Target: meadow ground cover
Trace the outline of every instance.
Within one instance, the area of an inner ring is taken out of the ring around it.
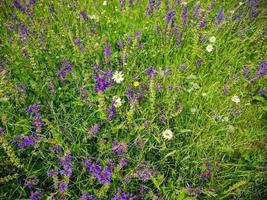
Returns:
[[[194,1],[170,0],[114,0],[110,1],[94,0],[50,0],[0,0],[0,7],[0,199],[55,199],[87,200],[96,199],[128,200],[147,199],[159,200],[208,199],[267,199],[267,151],[266,146],[267,120],[267,80],[267,25],[266,20],[267,2],[263,0],[217,0]]]

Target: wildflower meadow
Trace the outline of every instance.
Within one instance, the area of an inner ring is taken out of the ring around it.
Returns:
[[[267,0],[46,0],[0,0],[0,200],[192,200],[196,199],[257,200],[267,199],[267,27]]]

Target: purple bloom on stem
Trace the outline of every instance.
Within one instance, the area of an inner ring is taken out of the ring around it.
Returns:
[[[107,81],[109,80],[106,80],[105,76],[101,75],[96,75],[95,78],[96,82],[96,86],[95,88],[97,92],[104,92],[110,85],[111,84]]]
[[[29,199],[32,200],[41,200],[43,196],[42,192],[39,190],[35,190],[37,191],[32,191]]]
[[[92,159],[88,158],[83,162],[83,166],[88,170],[95,175],[95,176],[101,172],[101,167],[99,162],[97,161],[93,161]]]
[[[123,10],[125,8],[126,0],[120,0],[120,9]]]
[[[126,165],[127,167],[128,161],[128,160],[124,158],[121,158],[119,161],[119,166],[121,169],[125,167]]]
[[[89,194],[90,193],[83,192],[79,199],[80,200],[93,200],[94,196]]]
[[[40,114],[36,114],[36,115],[33,120],[33,125],[35,126],[36,130],[40,131],[44,125],[44,121],[42,121],[41,116]]]
[[[101,184],[110,184],[111,180],[111,170],[107,167],[106,167],[98,174],[96,175],[98,176],[96,176],[98,180]]]
[[[33,114],[37,114],[40,110],[40,105],[36,103],[35,103],[31,105],[27,108],[27,110],[26,111],[30,114],[35,115]]]
[[[18,136],[14,141],[15,144],[20,148],[25,148],[30,146],[34,146],[36,144],[37,140],[39,140],[40,137],[33,132],[33,133],[30,134],[26,136]]]
[[[202,65],[202,61],[199,59],[197,59],[196,62],[196,67],[198,68]]]
[[[223,21],[224,19],[224,9],[222,8],[220,8],[217,14],[216,19],[217,23],[219,23]]]
[[[68,189],[68,183],[67,183],[63,181],[59,181],[58,184],[57,188],[58,186],[58,191],[61,193],[66,192]]]
[[[116,113],[115,101],[112,101],[111,107],[107,109],[107,117],[110,122],[114,117],[115,117]]]
[[[155,0],[149,0],[149,3],[147,8],[146,13],[147,16],[151,16],[155,7]]]
[[[5,129],[1,127],[0,128],[0,136],[4,134],[3,133],[5,132]]]
[[[187,22],[188,18],[188,4],[185,4],[183,8],[182,15],[182,20],[184,26]]]
[[[13,3],[14,7],[21,11],[23,11],[24,10],[22,6],[19,1],[20,0],[14,0]]]
[[[263,76],[266,76],[267,74],[267,60],[263,60],[265,61],[261,61],[263,62],[259,65],[258,70],[250,80],[252,82]]]
[[[118,39],[117,44],[119,48],[123,48],[124,47],[124,43],[123,40],[119,40]]]
[[[223,88],[223,94],[225,95],[229,93],[229,89],[228,86],[225,85]]]
[[[39,180],[38,178],[34,178],[32,179],[27,179],[25,182],[25,186],[29,187],[27,188],[32,188],[33,186],[38,184]]]
[[[153,170],[153,169],[146,165],[146,164],[144,161],[140,163],[135,170],[136,171],[134,171],[137,177],[144,180],[148,180],[157,174],[157,172]]]
[[[36,4],[36,0],[30,0],[29,4],[32,5]]]
[[[153,79],[158,73],[156,69],[152,66],[150,66],[146,71],[146,72],[150,79]]]
[[[61,63],[61,65],[60,69],[57,73],[60,79],[63,80],[65,79],[67,75],[72,69],[74,65],[67,60],[64,59]]]
[[[18,85],[17,83],[17,88],[20,92],[24,92],[26,89],[26,85],[23,83],[19,83]]]
[[[93,67],[93,69],[95,73],[99,71],[100,69],[100,65],[99,64],[95,64]]]
[[[114,141],[112,144],[112,153],[115,154],[120,155],[126,152],[128,148],[128,145],[125,143],[121,143],[117,141]]]
[[[165,19],[165,21],[168,22],[166,23],[171,22],[169,21],[173,19],[175,15],[175,11],[173,9],[172,11],[170,11],[166,14]]]
[[[81,11],[80,13],[84,21],[87,21],[88,19],[88,17],[85,11]]]
[[[100,123],[96,123],[91,127],[89,128],[88,132],[89,136],[94,137],[92,136],[96,136],[96,135],[99,131],[101,126]]]
[[[110,60],[112,54],[111,45],[108,43],[107,42],[104,46],[103,52],[105,61],[105,63],[108,63]]]
[[[182,72],[185,71],[187,65],[185,64],[181,64],[178,70]]]
[[[60,173],[59,172],[57,169],[52,169],[48,171],[47,174],[49,177],[56,176]]]
[[[206,25],[205,21],[203,20],[202,19],[199,23],[199,27],[202,28],[204,28]]]
[[[70,164],[68,165],[63,166],[63,168],[64,169],[60,170],[60,174],[64,175],[68,177],[70,177],[72,174],[74,170],[72,166]]]
[[[265,89],[261,89],[258,91],[258,95],[263,96],[267,94],[267,89],[263,88]]]
[[[200,174],[200,178],[205,181],[208,181],[210,179],[211,175],[212,174],[208,171],[206,172],[204,172]]]
[[[80,42],[80,38],[76,37],[73,39],[73,42],[75,46],[79,45],[81,41]]]
[[[244,77],[248,78],[250,69],[250,67],[245,67],[242,69],[243,75]]]
[[[133,0],[129,0],[129,6],[132,7],[133,7]]]
[[[193,12],[193,17],[198,17],[199,13],[200,5],[199,3],[195,5]]]

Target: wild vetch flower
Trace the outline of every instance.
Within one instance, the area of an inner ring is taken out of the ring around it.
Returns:
[[[189,195],[194,196],[198,197],[196,198],[200,197],[201,193],[201,192],[202,191],[197,188],[193,188],[191,185],[190,187],[189,185],[188,190]]]
[[[109,43],[105,43],[103,51],[105,61],[106,65],[110,60],[112,54],[111,45]]]
[[[119,161],[119,166],[121,169],[125,167],[126,165],[127,167],[128,161],[128,160],[124,158],[121,158]]]
[[[258,70],[251,78],[250,81],[252,82],[263,76],[266,76],[267,74],[267,60],[263,60],[265,61],[261,61],[263,62],[259,65]]]
[[[208,52],[212,52],[214,48],[213,49],[213,45],[210,44],[206,46],[206,51]]]
[[[151,16],[155,7],[155,0],[149,0],[148,6],[147,7],[146,14],[147,16]]]
[[[120,71],[115,71],[114,76],[113,74],[112,78],[115,82],[119,84],[120,83],[124,80],[123,75],[124,74]]]
[[[40,105],[36,103],[35,103],[31,105],[27,108],[26,112],[27,111],[29,114],[33,115],[36,115],[40,110]]]
[[[32,178],[34,179],[29,179],[25,180],[25,186],[29,188],[31,188],[36,185],[38,184],[39,180],[38,178]]]
[[[90,158],[88,158],[83,162],[83,166],[88,170],[95,175],[95,176],[101,172],[101,167],[99,161],[94,161]]]
[[[70,165],[65,165],[61,171],[60,169],[60,174],[64,175],[65,176],[70,177],[72,174],[74,170],[72,166]]]
[[[215,4],[215,0],[212,0],[208,6],[209,11],[210,10],[214,8]]]
[[[21,11],[25,10],[24,9],[20,3],[19,0],[14,0],[13,3],[14,7]]]
[[[172,11],[170,11],[166,14],[165,19],[165,21],[168,22],[166,23],[171,22],[169,21],[173,19],[175,15],[175,11],[173,9]]]
[[[171,140],[173,136],[173,132],[169,129],[165,129],[167,130],[163,131],[162,136],[163,134],[163,138],[167,140]]]
[[[248,78],[250,70],[250,67],[243,67],[242,69],[243,75],[244,77]]]
[[[69,166],[71,161],[72,161],[72,158],[71,153],[70,155],[69,153],[61,157],[59,157],[59,164],[64,167],[65,166]]]
[[[79,45],[81,41],[80,42],[80,38],[76,37],[73,39],[73,42],[75,46]]]
[[[99,131],[101,126],[100,123],[96,123],[91,127],[89,128],[88,133],[89,137],[93,137],[96,136],[96,135]]]
[[[114,102],[113,100],[111,105],[107,110],[107,117],[110,122],[114,117],[115,117],[116,113],[115,100]]]
[[[97,74],[99,75],[95,75],[96,84],[95,88],[97,92],[104,92],[111,84],[106,76],[105,77],[103,73],[103,75],[101,74]]]
[[[204,20],[202,19],[199,23],[199,27],[202,28],[206,26],[206,24]]]
[[[116,194],[111,200],[129,200],[136,199],[138,198],[134,195],[127,193],[122,192],[121,188],[118,188],[118,190]]]
[[[79,89],[80,96],[82,100],[87,100],[88,99],[87,88],[88,87],[84,86]]]
[[[153,79],[158,73],[156,69],[152,66],[150,66],[146,71],[146,72],[150,79]]]
[[[223,21],[224,19],[224,9],[222,8],[220,8],[217,14],[216,18],[216,22],[219,23]]]
[[[5,131],[4,128],[0,127],[0,136],[2,136],[3,135]]]
[[[32,200],[41,200],[43,196],[42,192],[39,190],[35,190],[37,191],[32,191],[29,199]]]
[[[35,126],[36,130],[40,131],[44,125],[44,121],[42,121],[41,116],[40,114],[36,114],[33,120],[33,125]]]
[[[123,10],[125,8],[126,0],[120,0],[120,9]]]
[[[26,89],[26,85],[23,83],[19,83],[18,85],[17,83],[17,88],[20,92],[24,92]]]
[[[180,64],[179,69],[178,70],[182,72],[186,69],[187,65],[185,64]]]
[[[146,165],[146,164],[143,160],[136,168],[134,171],[135,175],[139,178],[144,180],[148,180],[150,179],[157,174],[157,172],[153,170],[153,169]]]
[[[196,62],[196,67],[198,68],[202,65],[202,61],[199,59],[197,59]]]
[[[263,96],[267,94],[267,89],[265,87],[264,89],[260,89],[258,92],[258,95]]]
[[[64,80],[69,72],[71,71],[74,65],[67,60],[65,59],[61,62],[60,66],[61,65],[60,69],[57,73],[58,77],[59,75],[60,80]]]
[[[202,173],[198,176],[202,179],[202,180],[207,181],[211,178],[211,172],[207,171]]]
[[[88,193],[84,192],[83,192],[79,199],[80,200],[93,200],[94,198],[94,196]]]
[[[49,177],[56,176],[59,174],[59,170],[56,169],[52,169],[48,171],[47,174]]]
[[[215,43],[216,42],[216,38],[217,37],[213,36],[209,38],[210,43]]]
[[[30,134],[25,136],[18,136],[13,142],[20,148],[25,148],[30,146],[34,146],[36,143],[36,142],[41,138],[33,132],[33,133]]]
[[[85,11],[81,11],[80,13],[84,21],[87,21],[88,19],[88,17]]]
[[[236,96],[232,96],[231,100],[237,104],[240,103],[240,98],[239,97],[235,95]]]
[[[198,17],[199,13],[200,5],[199,3],[195,5],[194,8],[193,13],[193,17],[196,17],[194,18]]]
[[[99,64],[95,64],[93,67],[93,69],[95,73],[99,71],[100,69],[100,65]]]
[[[61,193],[66,192],[68,189],[68,183],[67,183],[63,181],[59,181],[58,183],[58,187],[57,185],[58,189],[57,187],[58,191]]]
[[[183,8],[182,15],[182,20],[184,26],[186,24],[188,19],[187,20],[188,16],[188,4],[185,4]]]
[[[96,175],[98,176],[96,176],[98,180],[101,184],[110,184],[111,180],[111,170],[107,167],[106,167],[98,174]]]
[[[132,7],[133,7],[133,1],[135,0],[129,0],[129,6]]]
[[[60,145],[56,144],[49,148],[50,151],[56,154],[60,153],[62,151],[62,147]]]
[[[128,145],[125,143],[121,143],[115,140],[112,144],[112,153],[115,154],[120,155],[126,152],[128,148]]]

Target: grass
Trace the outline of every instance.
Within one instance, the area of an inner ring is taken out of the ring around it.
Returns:
[[[106,6],[100,1],[38,1],[29,7],[35,16],[31,17],[24,9],[29,3],[20,2],[22,11],[15,7],[12,1],[0,1],[0,115],[0,126],[4,130],[0,137],[0,199],[33,199],[34,191],[41,191],[42,197],[35,199],[79,199],[83,192],[94,195],[95,199],[111,199],[117,194],[117,199],[123,199],[121,195],[137,195],[132,199],[164,199],[168,200],[197,199],[267,199],[266,176],[266,94],[259,95],[258,91],[266,87],[266,76],[262,76],[253,81],[251,79],[266,58],[266,3],[261,0],[254,9],[251,1],[245,1],[242,5],[232,0],[215,2],[213,9],[208,9],[210,1],[200,2],[201,11],[206,11],[204,28],[199,27],[200,16],[193,18],[192,13],[197,1],[188,1],[188,16],[186,25],[182,24],[182,14],[185,4],[178,5],[177,1],[163,1],[159,9],[154,9],[152,16],[147,16],[148,1],[136,0],[131,8],[128,1],[121,11],[119,1],[108,1]],[[124,81],[119,84],[115,83],[103,92],[96,92],[95,71],[92,67],[99,63],[101,71],[123,71]],[[98,160],[102,168],[114,162],[116,166],[112,171],[110,184],[101,184],[95,176],[83,166],[82,162],[88,157]],[[70,177],[65,174],[48,177],[47,172],[52,169],[63,169],[57,159],[69,153],[73,156],[69,165],[74,169]],[[27,113],[26,109],[35,102],[40,105],[40,114],[45,126],[40,130],[32,123],[34,116]],[[25,136],[34,131],[40,137],[35,144],[22,148],[18,147],[19,136]],[[107,109],[111,107],[113,95],[122,98],[122,106],[116,109],[116,116],[111,120],[107,119]],[[113,140],[126,143],[128,147],[127,151],[120,156],[111,152]],[[64,59],[72,63],[73,67],[64,79],[60,80],[58,72]],[[130,104],[126,92],[129,86],[133,87],[136,94],[140,92],[144,98],[134,99],[134,103]],[[173,29],[164,19],[167,12],[175,9],[175,25]],[[103,49],[106,43],[111,44],[112,54],[110,60],[106,64]],[[97,123],[101,124],[100,131],[93,137],[88,137],[88,129]],[[138,166],[145,160],[145,173],[149,178],[145,180],[138,176]],[[206,48],[212,35],[216,37],[213,52],[207,52]],[[158,73],[154,78],[150,79],[146,73],[149,66],[153,66]],[[171,140],[165,140],[161,133],[168,128],[174,133]],[[219,8],[224,8],[224,19],[219,23],[215,21]],[[31,188],[27,187],[24,182],[38,177],[39,182]],[[95,15],[97,19],[83,20],[80,11],[85,11],[87,15]],[[62,147],[61,153],[54,153],[49,150],[55,143]],[[61,180],[69,185],[67,191],[60,191],[58,185]],[[121,158],[129,160],[127,166],[121,169],[117,164]],[[242,75],[245,65],[250,69],[248,77]],[[124,48],[119,48],[117,44],[118,39],[124,41]],[[239,96],[240,104],[232,101],[232,96]],[[253,17],[248,17],[253,9],[259,14]],[[86,96],[82,98],[81,92],[84,85]],[[136,31],[141,31],[140,40],[135,35]],[[74,44],[75,37],[80,39],[79,45]],[[135,80],[141,84],[137,87],[133,86]],[[170,76],[163,71],[167,69],[171,70]],[[197,66],[196,61],[201,60],[201,66]],[[242,15],[241,19],[233,19],[238,15]],[[224,87],[228,88],[228,93],[223,92]],[[180,69],[182,64],[186,66],[184,70]],[[29,32],[25,33],[24,25]],[[26,87],[21,89],[19,84]]]

